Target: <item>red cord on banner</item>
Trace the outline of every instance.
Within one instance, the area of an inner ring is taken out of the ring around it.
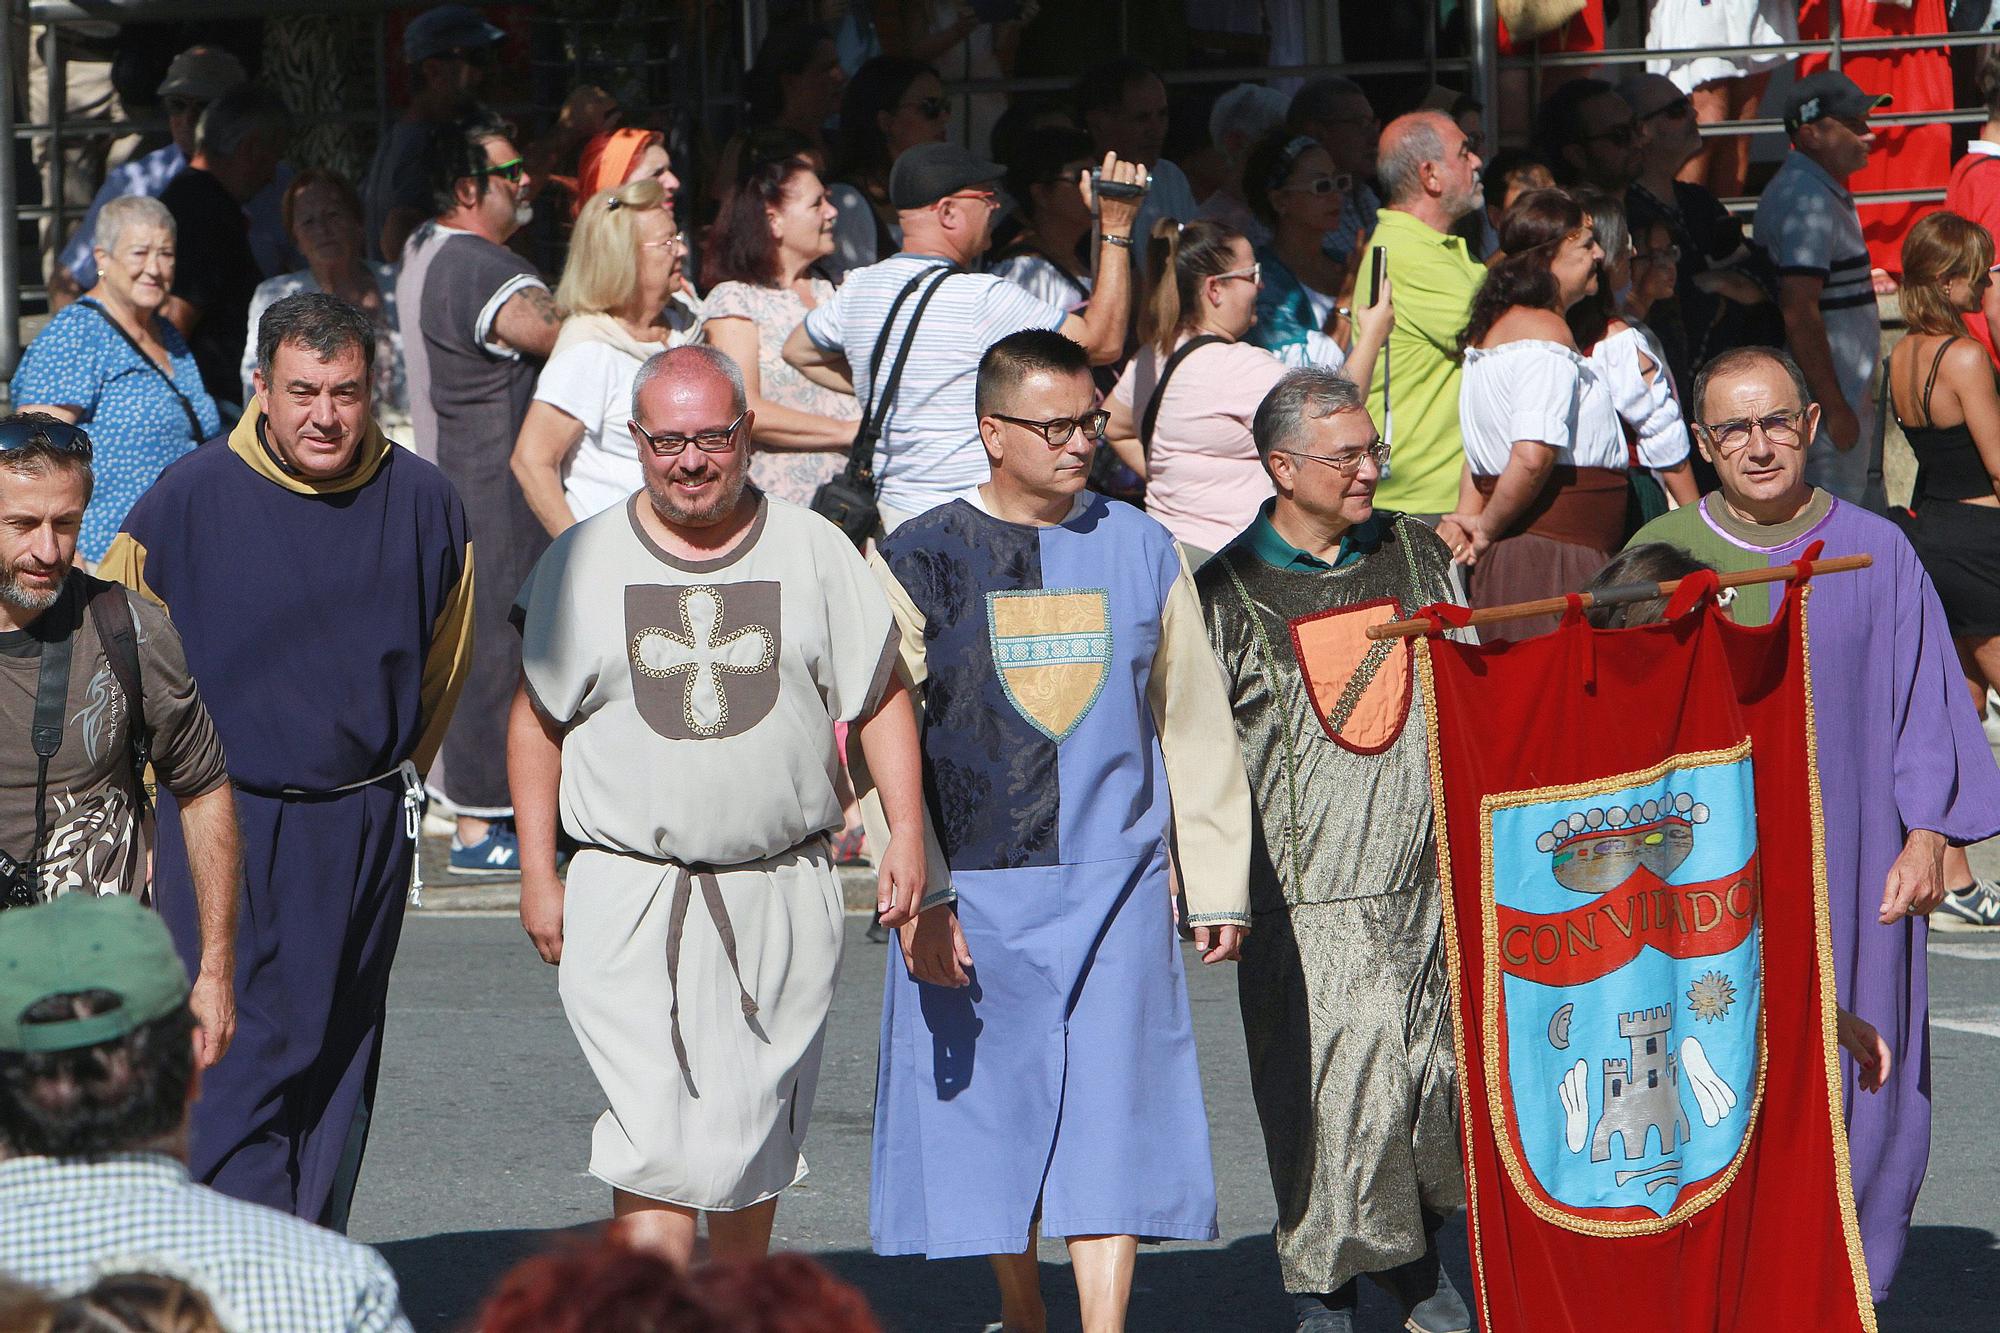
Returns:
[[[1701,569],[1682,577],[1665,611],[1665,620],[1676,620],[1698,606],[1705,599],[1712,599],[1719,590],[1719,575],[1714,569]]]

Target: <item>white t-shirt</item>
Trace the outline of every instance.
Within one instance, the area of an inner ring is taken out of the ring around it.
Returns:
[[[987,348],[1007,335],[1027,329],[1060,329],[1067,312],[992,274],[959,273],[949,276],[926,308],[875,455],[881,504],[911,514],[925,511],[988,479],[990,470],[978,431],[975,398],[976,369]],[[809,311],[802,327],[821,350],[846,354],[858,400],[866,406],[874,401],[869,362],[890,308],[910,278],[943,265],[941,257],[905,253],[852,272],[831,299]],[[898,311],[878,372],[886,382],[905,331],[932,278],[927,276]]]
[[[574,517],[581,521],[621,502],[643,484],[641,465],[626,422],[630,417],[632,383],[642,362],[624,350],[602,342],[585,341],[559,351],[546,363],[538,380],[533,400],[551,405],[583,424],[584,433],[565,467],[564,494]]]

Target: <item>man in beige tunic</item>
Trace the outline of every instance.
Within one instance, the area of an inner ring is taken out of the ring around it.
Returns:
[[[896,639],[891,608],[851,544],[826,520],[746,486],[752,419],[734,362],[702,345],[658,354],[636,376],[631,427],[646,485],[627,502],[565,531],[537,564],[515,608],[523,636],[523,679],[509,722],[509,769],[523,856],[522,921],[545,961],[559,964],[563,1007],[611,1106],[595,1127],[590,1171],[613,1187],[613,1206],[629,1241],[686,1263],[704,1212],[715,1256],[759,1256],[767,1250],[778,1193],[806,1174],[802,1152],[841,949],[843,905],[826,838],[842,826],[834,723],[850,722],[882,796],[891,838],[880,860],[879,910],[890,927],[911,918],[927,879],[915,714],[894,669]],[[557,818],[579,845],[564,886],[554,872]]]

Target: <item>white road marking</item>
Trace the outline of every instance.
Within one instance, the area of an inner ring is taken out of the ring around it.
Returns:
[[[1934,1013],[1930,1020],[1932,1027],[2000,1039],[2000,1021],[1971,1018],[1945,1017]]]
[[[1984,944],[1940,942],[1934,933],[1928,946],[1928,954],[1972,960],[2000,961],[2000,940]]]

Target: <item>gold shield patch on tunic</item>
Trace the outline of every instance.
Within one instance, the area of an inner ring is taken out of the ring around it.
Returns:
[[[1305,680],[1312,707],[1329,739],[1357,754],[1378,754],[1388,749],[1402,732],[1408,714],[1412,689],[1412,639],[1370,640],[1365,631],[1371,626],[1403,618],[1399,599],[1391,597],[1366,601],[1294,619],[1289,626],[1295,656]]]
[[[1057,591],[1025,590],[991,592],[987,596],[990,648],[1004,691],[1019,713],[1042,734],[1059,743],[1076,729],[1100,695],[1108,676],[1112,638],[1106,589],[1073,589]]]

